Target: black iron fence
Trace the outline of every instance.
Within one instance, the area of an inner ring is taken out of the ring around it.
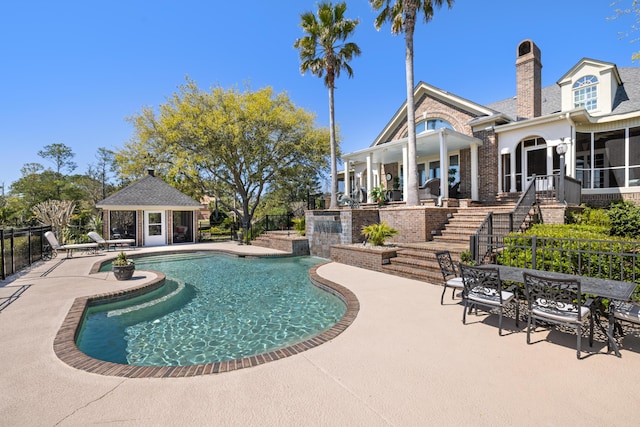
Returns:
[[[51,230],[51,226],[44,226],[40,227],[0,229],[0,251],[1,255],[0,272],[0,280],[3,280],[34,263],[42,259],[42,254],[45,247],[46,241],[44,237],[44,233]]]
[[[543,237],[533,235],[511,234],[490,236],[490,250],[497,264],[579,275],[614,280],[632,282],[640,284],[640,242],[634,242],[611,240],[599,240]]]

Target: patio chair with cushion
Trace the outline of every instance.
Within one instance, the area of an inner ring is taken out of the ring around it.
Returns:
[[[102,248],[105,249],[114,248],[114,249],[118,246],[131,246],[135,244],[135,239],[116,239],[106,240],[100,235],[96,232],[91,231],[87,235]]]
[[[462,278],[459,275],[449,251],[439,251],[435,253],[443,278],[443,291],[441,297],[441,305],[443,305],[443,300],[447,287],[452,288],[452,299],[454,299],[456,290],[462,290],[464,286]]]
[[[60,245],[55,235],[50,231],[48,231],[44,234],[47,240],[53,251],[63,250],[67,250],[67,258],[71,258],[74,250],[88,250],[92,253],[95,253],[99,246],[98,243],[88,243],[74,244]]]
[[[593,335],[594,321],[592,305],[593,301],[589,298],[585,298],[581,292],[581,285],[579,279],[553,279],[524,272],[523,276],[525,284],[525,290],[528,303],[527,341],[530,345],[530,331],[536,329],[536,320],[570,327],[576,330],[577,340],[577,356],[580,360],[582,329],[584,321],[589,318],[590,327],[589,346],[593,346]]]
[[[609,336],[613,338],[616,330],[617,330],[620,336],[623,336],[623,332],[621,323],[629,323],[636,326],[640,325],[640,306],[631,302],[623,301],[611,300],[609,304]],[[608,346],[608,351],[612,350],[610,342]]]
[[[512,286],[505,290],[497,268],[484,266],[482,267],[476,267],[460,263],[459,267],[463,281],[463,303],[464,307],[463,316],[463,323],[466,324],[466,319],[467,309],[470,314],[474,307],[477,315],[478,306],[484,307],[487,312],[494,309],[499,311],[499,335],[502,335],[502,321],[504,308],[510,304],[515,302],[516,314],[515,321],[517,327],[519,323],[519,306],[517,296],[517,287]]]

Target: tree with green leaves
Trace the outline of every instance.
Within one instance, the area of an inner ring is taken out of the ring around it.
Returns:
[[[62,170],[66,169],[69,173],[76,169],[77,165],[72,160],[75,155],[69,147],[60,143],[56,143],[45,146],[43,150],[38,151],[38,155],[43,158],[51,161],[55,164],[56,184],[56,199],[61,199],[61,188],[64,184],[64,178],[63,180]]]
[[[77,166],[72,160],[75,155],[70,148],[64,144],[59,143],[56,143],[45,146],[43,150],[38,151],[38,155],[43,158],[51,161],[56,165],[55,172],[60,175],[65,168],[68,172],[73,172]]]
[[[157,113],[149,107],[130,119],[135,129],[134,137],[122,150],[116,153],[116,161],[122,168],[123,177],[130,179],[142,176],[148,167],[154,168],[159,176],[197,200],[206,195],[213,196],[228,211],[235,211],[245,228],[249,226],[264,193],[279,181],[287,178],[298,166],[317,171],[326,168],[328,163],[327,130],[316,126],[314,116],[293,104],[285,93],[276,94],[270,86],[257,91],[216,88],[206,91],[200,90],[193,81],[189,80],[159,108]]]
[[[306,35],[296,40],[293,46],[298,49],[301,62],[300,69],[303,74],[308,71],[319,77],[324,77],[324,82],[328,89],[329,93],[331,169],[331,196],[330,209],[338,208],[337,199],[338,188],[337,169],[337,143],[335,127],[335,116],[334,99],[335,79],[339,77],[342,70],[346,71],[348,77],[353,77],[353,71],[348,62],[360,54],[360,48],[353,42],[346,41],[353,34],[360,20],[345,19],[346,3],[339,3],[334,6],[331,2],[324,2],[318,5],[317,16],[310,12],[302,13],[301,18],[301,27]]]
[[[419,205],[418,186],[417,154],[415,124],[414,83],[414,35],[417,16],[421,11],[426,24],[432,20],[434,13],[434,8],[440,8],[445,0],[370,0],[371,7],[380,12],[375,21],[375,27],[379,30],[385,22],[390,22],[392,34],[405,33],[405,53],[407,105],[408,151],[407,179],[408,193],[405,197],[407,207]],[[455,0],[446,0],[447,6],[451,8]]]
[[[115,156],[114,152],[104,147],[99,147],[96,155],[97,165],[90,164],[86,174],[90,177],[99,182],[101,186],[100,190],[101,198],[100,200],[106,198],[109,187],[109,183],[110,175],[116,171]]]

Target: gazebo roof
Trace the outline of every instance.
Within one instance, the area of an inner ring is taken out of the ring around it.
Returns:
[[[99,202],[96,206],[97,208],[111,210],[127,210],[148,209],[152,208],[162,210],[199,210],[202,206],[200,203],[158,178],[150,171],[149,175],[137,181]]]

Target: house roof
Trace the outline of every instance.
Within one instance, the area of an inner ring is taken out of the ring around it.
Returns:
[[[164,210],[168,209],[179,210],[197,210],[201,207],[200,203],[168,184],[161,179],[150,174],[126,187],[101,201],[96,206],[101,209],[118,210],[129,210],[154,208]]]
[[[613,110],[610,115],[624,114],[636,111],[640,111],[640,68],[636,67],[632,68],[619,68],[618,71],[623,84],[618,87],[613,106]],[[546,115],[556,113],[561,111],[561,90],[559,85],[555,84],[542,88],[542,116]],[[500,112],[515,120],[517,116],[517,101],[516,96],[487,105],[486,107]]]
[[[455,106],[477,117],[483,117],[495,115],[500,111],[493,111],[485,106],[479,104],[424,82],[420,81],[414,88],[414,99],[418,100],[424,95],[428,95],[434,98]],[[387,144],[391,135],[393,134],[397,125],[406,119],[407,100],[405,100],[385,127],[371,145],[371,147]]]

